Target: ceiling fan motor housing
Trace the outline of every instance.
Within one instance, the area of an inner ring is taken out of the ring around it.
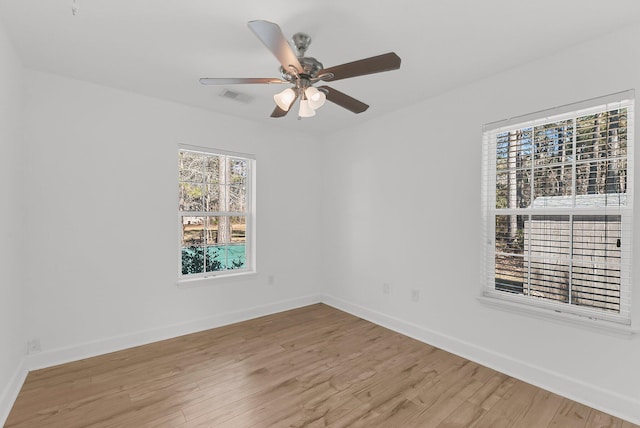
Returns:
[[[299,57],[298,59],[303,69],[301,74],[300,72],[298,77],[302,77],[310,79],[317,77],[318,72],[323,69],[323,64],[314,58],[310,57]],[[282,67],[280,68],[283,79],[290,81],[294,81],[296,78],[295,74],[290,70],[286,70]]]

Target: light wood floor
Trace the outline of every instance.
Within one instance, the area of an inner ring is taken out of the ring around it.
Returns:
[[[628,428],[637,426],[509,377],[500,373],[329,307],[320,304],[29,373],[5,427],[177,427],[181,428],[204,427],[383,427],[388,428],[423,427],[555,427],[566,428],[605,427]]]

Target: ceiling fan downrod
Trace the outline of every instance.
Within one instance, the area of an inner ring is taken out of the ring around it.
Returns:
[[[299,32],[292,35],[292,39],[296,48],[298,52],[298,57],[304,57],[305,53],[309,46],[311,42],[311,37],[305,33]]]

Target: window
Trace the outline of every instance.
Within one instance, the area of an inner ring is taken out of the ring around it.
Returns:
[[[254,234],[252,207],[252,196],[254,161],[250,156],[186,146],[181,146],[178,153],[179,193],[178,209],[180,228],[179,279],[189,279],[252,271],[255,263],[253,254]]]
[[[631,300],[630,287],[633,155],[633,90],[485,126],[483,137],[483,208],[484,296],[579,315],[626,324],[631,324],[630,308]]]

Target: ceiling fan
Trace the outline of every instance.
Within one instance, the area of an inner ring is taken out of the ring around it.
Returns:
[[[310,37],[303,33],[295,33],[292,38],[298,54],[296,55],[277,24],[262,20],[248,21],[248,26],[280,62],[281,78],[201,78],[200,83],[204,85],[262,84],[290,83],[292,86],[273,96],[276,106],[270,117],[285,117],[297,99],[301,99],[298,117],[310,117],[315,115],[315,110],[323,105],[328,100],[354,113],[362,113],[368,109],[369,105],[325,85],[314,87],[317,82],[330,82],[353,77],[398,69],[401,62],[400,57],[392,52],[327,68],[315,58],[304,56],[311,41]]]

